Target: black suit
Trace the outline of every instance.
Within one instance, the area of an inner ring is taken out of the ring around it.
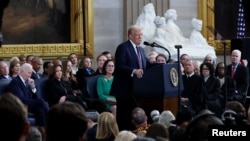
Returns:
[[[43,75],[37,72],[34,72],[33,70],[31,77],[32,79],[37,80],[35,79],[40,79],[44,76]]]
[[[46,116],[46,115],[48,111],[48,106],[44,100],[38,97],[37,96],[35,93],[33,93],[30,87],[26,87],[22,80],[21,80],[20,76],[16,76],[18,77],[13,78],[9,85],[8,90],[15,95],[20,98],[22,102],[28,106],[28,112],[34,114],[36,119],[36,124],[39,126],[45,126]]]
[[[96,139],[97,125],[96,123],[93,127],[89,128],[86,132],[86,141],[95,141]]]
[[[249,83],[249,73],[248,68],[240,64],[239,63],[235,71],[235,73],[233,79],[235,83],[236,87],[236,91],[234,96],[234,100],[236,100],[242,103],[243,104],[244,104],[247,91]],[[230,76],[231,76],[232,69],[232,65],[228,65],[227,68],[227,75]]]
[[[3,79],[7,79],[6,77],[7,76],[1,75],[0,76],[0,80]],[[8,79],[13,79],[12,78],[12,77],[8,75],[9,78]]]
[[[84,96],[85,97],[89,97],[86,90],[86,77],[88,77],[93,76],[93,75],[95,71],[91,68],[87,67],[89,68],[83,67],[85,68],[78,69],[77,74],[76,72],[76,76],[78,84],[78,85],[81,91],[83,92]]]
[[[131,130],[135,127],[132,125],[131,112],[136,106],[138,106],[133,93],[133,77],[137,77],[135,76],[131,77],[131,75],[133,71],[133,69],[139,69],[139,64],[136,51],[135,51],[134,47],[130,41],[128,39],[128,41],[121,43],[117,48],[115,54],[115,69],[114,78],[111,89],[111,95],[115,96],[117,100],[117,121],[119,128],[119,130]],[[142,47],[139,47],[139,48],[141,55],[142,65],[144,70],[145,70],[148,62],[146,56]]]
[[[204,96],[202,95],[201,94],[202,81],[201,76],[195,74],[190,77],[187,77],[187,75],[184,75],[182,76],[183,80],[184,89],[181,96],[189,99],[189,102],[183,103],[184,104],[188,104],[192,109],[194,113],[193,114],[195,115],[199,113],[204,107],[203,105],[204,101]]]

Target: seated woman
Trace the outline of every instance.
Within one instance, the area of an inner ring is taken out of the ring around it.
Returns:
[[[219,79],[217,79],[214,75],[214,69],[212,64],[210,63],[202,63],[200,67],[200,73],[202,77],[203,80],[202,93],[203,94],[205,103],[204,103],[206,107],[207,108],[213,112],[218,116],[220,116],[220,102],[219,98],[220,92],[220,83]]]
[[[111,86],[113,82],[114,64],[115,63],[111,60],[107,60],[106,62],[105,60],[103,67],[102,72],[104,75],[99,77],[97,81],[97,91],[99,99],[106,103],[107,109],[109,111],[115,116],[116,116],[116,99],[115,97],[110,95],[110,92]]]
[[[72,85],[67,81],[63,80],[62,70],[62,66],[60,65],[55,65],[54,67],[53,65],[52,74],[50,78],[49,77],[48,86],[48,91],[47,100],[49,104],[50,107],[56,104],[57,103],[62,103],[66,101],[70,101],[75,102],[79,104],[86,110],[87,110],[87,108],[83,100],[83,98],[82,94],[72,88]]]

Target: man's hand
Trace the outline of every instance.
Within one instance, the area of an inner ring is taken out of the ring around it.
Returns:
[[[133,72],[137,77],[138,78],[142,78],[143,74],[144,73],[142,69],[134,69],[134,72]]]
[[[29,78],[28,80],[28,84],[32,90],[33,89],[35,88],[35,83],[33,79]]]

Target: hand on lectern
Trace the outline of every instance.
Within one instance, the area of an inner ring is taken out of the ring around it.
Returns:
[[[134,73],[137,77],[138,78],[142,78],[143,74],[143,69],[134,69],[133,71],[133,75]]]

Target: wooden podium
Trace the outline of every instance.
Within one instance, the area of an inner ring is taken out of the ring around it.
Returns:
[[[184,87],[183,89],[182,74],[180,78],[178,76],[178,64],[176,63],[174,64],[160,64],[145,71],[145,72],[142,78],[134,78],[134,93],[138,103],[146,112],[148,116],[152,110],[158,110],[161,112],[164,110],[168,110],[172,111],[175,116],[179,108],[179,90],[183,91]]]

